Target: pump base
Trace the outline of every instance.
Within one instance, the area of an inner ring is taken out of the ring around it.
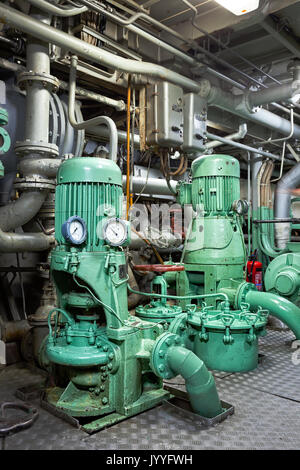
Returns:
[[[144,392],[138,400],[125,408],[125,413],[123,414],[112,411],[111,412],[107,409],[103,409],[104,416],[99,417],[100,413],[98,408],[98,417],[93,416],[94,419],[87,423],[87,416],[86,414],[82,420],[75,411],[76,417],[74,417],[73,413],[66,409],[56,405],[59,400],[59,397],[62,390],[57,387],[47,391],[47,392],[43,398],[42,405],[44,407],[53,414],[69,422],[75,426],[90,434],[94,433],[140,413],[159,405],[165,401],[171,398],[170,392],[164,389],[152,390]],[[85,423],[81,422],[84,418]],[[55,395],[57,400],[55,403]]]

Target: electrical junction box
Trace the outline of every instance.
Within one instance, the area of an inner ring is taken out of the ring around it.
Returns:
[[[184,125],[183,140],[183,150],[186,152],[196,152],[203,151],[203,139],[206,138],[206,129],[207,107],[205,101],[201,97],[194,93],[189,93],[184,95],[183,100]]]
[[[158,145],[162,147],[180,147],[183,143],[183,92],[181,88],[166,82],[160,82],[147,88],[147,130],[146,137],[148,145]]]

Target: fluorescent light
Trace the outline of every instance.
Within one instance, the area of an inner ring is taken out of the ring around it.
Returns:
[[[259,5],[259,0],[216,0],[216,2],[234,14],[239,16],[248,13],[257,9]]]

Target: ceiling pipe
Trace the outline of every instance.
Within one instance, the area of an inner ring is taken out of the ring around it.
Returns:
[[[59,7],[52,4],[47,1],[43,0],[27,0],[27,1],[41,10],[45,11],[51,14],[52,15],[63,17],[68,17],[77,15],[83,13],[88,10],[88,8],[84,6],[83,7],[67,8]]]
[[[173,83],[187,90],[200,93],[202,97],[207,97],[209,103],[222,108],[232,113],[260,124],[275,130],[283,134],[289,134],[290,130],[290,122],[264,109],[251,114],[251,108],[247,105],[245,101],[235,97],[231,94],[214,87],[206,80],[202,80],[198,83],[190,79],[159,65],[122,58],[97,47],[86,43],[81,40],[40,22],[5,5],[0,5],[0,20],[13,25],[23,31],[33,35],[43,41],[48,41],[73,52],[89,60],[93,60],[110,68],[115,68],[126,72],[139,74]],[[294,137],[300,138],[300,126],[295,126]],[[240,101],[237,105],[236,99]]]
[[[186,77],[159,65],[147,62],[142,62],[131,59],[126,59],[87,43],[73,36],[38,21],[33,18],[5,5],[0,4],[0,22],[9,24],[43,41],[47,41],[88,60],[92,60],[111,69],[117,69],[127,73],[144,75],[148,77],[170,82],[181,87],[186,91],[199,92],[200,88],[198,83]]]

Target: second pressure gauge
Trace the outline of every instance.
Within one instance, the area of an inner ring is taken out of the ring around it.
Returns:
[[[125,244],[129,241],[129,226],[128,222],[118,218],[112,218],[107,220],[103,227],[103,231],[104,239],[109,245],[114,246],[121,246]]]

